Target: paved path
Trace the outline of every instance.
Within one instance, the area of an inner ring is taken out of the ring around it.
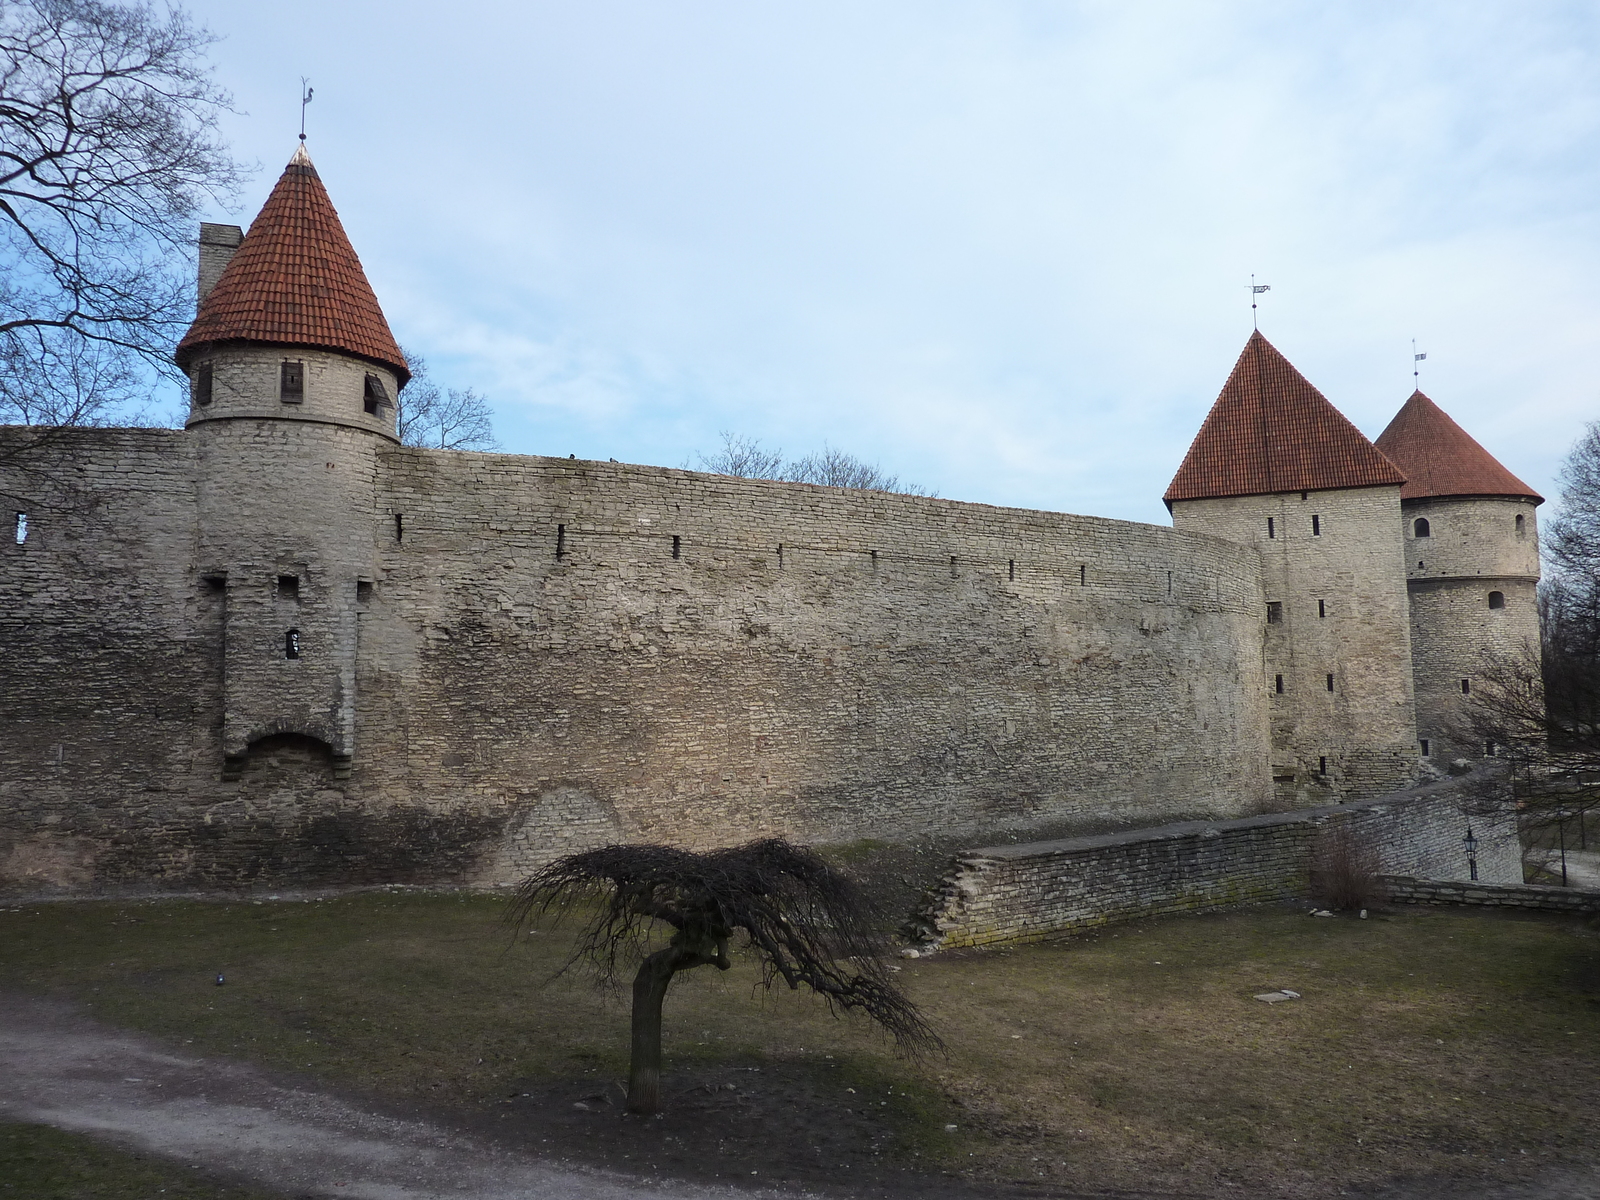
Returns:
[[[776,1191],[651,1182],[556,1165],[470,1139],[442,1127],[380,1115],[327,1095],[280,1084],[252,1067],[232,1061],[183,1056],[36,999],[3,994],[0,1005],[0,1116],[90,1135],[236,1177],[298,1197],[350,1197],[359,1200],[719,1200],[778,1196]],[[790,1200],[806,1193],[786,1191]]]

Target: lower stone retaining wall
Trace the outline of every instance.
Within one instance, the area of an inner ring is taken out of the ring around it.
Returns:
[[[1438,785],[1377,800],[1216,822],[1189,822],[1106,835],[971,850],[961,853],[917,924],[923,937],[944,948],[1041,940],[1119,921],[1183,912],[1197,912],[1306,895],[1313,843],[1322,831],[1344,826],[1375,853],[1379,870],[1399,876],[1466,881],[1470,872],[1461,841],[1469,823],[1453,787]],[[1469,820],[1479,840],[1479,877],[1488,883],[1521,884],[1521,851],[1512,823],[1476,816]]]
[[[1600,892],[1552,886],[1527,884],[1514,885],[1417,879],[1400,876],[1385,876],[1385,884],[1392,900],[1407,903],[1475,905],[1600,914]]]

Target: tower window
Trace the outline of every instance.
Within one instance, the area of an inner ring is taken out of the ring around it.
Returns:
[[[280,398],[282,402],[295,404],[302,403],[304,398],[304,364],[299,361],[283,361],[280,368]]]
[[[1429,521],[1425,518],[1418,518],[1414,521],[1413,528],[1413,533],[1416,538],[1426,538],[1431,536],[1431,529]]]
[[[17,511],[15,515],[15,530],[14,535],[16,544],[21,545],[27,541],[29,530],[29,521],[27,512]]]
[[[1321,536],[1320,520],[1320,516],[1313,513],[1312,520],[1312,532],[1313,536]]]
[[[1328,773],[1326,756],[1319,756],[1319,761],[1318,774],[1325,777]]]
[[[1496,742],[1490,741],[1485,744],[1485,755],[1489,757],[1493,757],[1497,756],[1499,746]]]
[[[959,578],[958,560],[956,556],[950,556],[950,574],[952,578]]]
[[[1008,561],[1008,581],[1015,581],[1016,575],[1016,564],[1014,559]]]
[[[681,535],[672,535],[672,558],[678,561],[681,557]]]
[[[1277,674],[1275,677],[1274,689],[1276,694],[1281,694],[1285,693],[1284,678],[1282,674]]]
[[[1462,694],[1470,694],[1470,679],[1462,679],[1460,685]]]
[[[1326,602],[1322,599],[1318,599],[1318,614],[1319,618],[1326,618]]]
[[[373,582],[365,580],[358,580],[356,587],[356,598],[358,605],[365,605],[371,602],[373,591]]]
[[[1086,586],[1086,565],[1080,563],[1080,586]]]
[[[193,387],[193,400],[196,405],[201,407],[209,405],[213,399],[213,363],[209,360],[200,363],[196,369]]]
[[[300,599],[299,586],[299,579],[297,575],[289,574],[277,575],[277,595],[279,599],[296,601]]]
[[[1491,591],[1488,595],[1488,607],[1491,609],[1503,609],[1505,606],[1505,597],[1503,592],[1499,591]]]
[[[1422,757],[1429,757],[1431,753],[1430,739],[1420,739],[1420,751]]]
[[[1268,602],[1266,606],[1267,614],[1266,619],[1269,624],[1282,623],[1283,617],[1283,606],[1282,602]]]
[[[1526,531],[1526,526],[1525,515],[1521,514],[1517,514],[1515,518],[1515,532],[1518,537],[1524,536]]]
[[[381,380],[376,374],[367,373],[364,382],[363,402],[364,412],[369,415],[380,415],[382,409],[388,407],[389,401]]]
[[[394,536],[397,543],[402,542],[404,529],[403,514],[397,513],[394,516]]]
[[[1275,539],[1276,535],[1275,526],[1275,519],[1271,517],[1267,518],[1268,539]]]
[[[1332,693],[1335,689],[1335,677],[1333,673],[1328,673],[1326,676],[1326,690]]]
[[[555,557],[557,561],[561,561],[564,557],[566,549],[565,540],[566,542],[565,528],[565,524],[558,524],[555,551]]]
[[[285,634],[284,642],[286,659],[299,659],[300,655],[300,632],[296,629],[290,629]]]

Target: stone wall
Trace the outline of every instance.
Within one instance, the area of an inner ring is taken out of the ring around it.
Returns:
[[[1536,508],[1532,501],[1508,498],[1450,498],[1406,502],[1404,506],[1408,585],[1411,601],[1413,658],[1419,739],[1426,739],[1429,758],[1440,765],[1458,757],[1479,758],[1487,749],[1462,728],[1470,700],[1461,682],[1481,684],[1487,662],[1539,653],[1538,572]],[[1428,536],[1417,537],[1417,519],[1428,521]],[[1490,608],[1492,593],[1499,593],[1503,607]]]
[[[943,947],[975,946],[1043,940],[1115,922],[1176,913],[1198,912],[1307,895],[1312,850],[1320,833],[1345,827],[1359,844],[1372,848],[1380,870],[1398,875],[1450,880],[1470,876],[1462,840],[1469,822],[1459,795],[1446,784],[1372,802],[1332,806],[1218,822],[1187,822],[1118,834],[970,850],[960,855],[919,923],[925,937]],[[1475,814],[1469,819],[1479,840],[1479,877],[1488,883],[1521,883],[1521,850],[1513,826]]]
[[[31,520],[27,543],[0,542],[0,729],[0,888],[29,891],[367,881],[501,882],[566,851],[626,837],[707,846],[771,833],[820,842],[1079,820],[1125,825],[1254,811],[1269,803],[1258,558],[1249,548],[1156,526],[614,464],[403,449],[347,412],[358,396],[340,383],[336,420],[315,420],[320,374],[308,368],[307,400],[291,422],[246,415],[272,398],[239,394],[240,416],[219,420],[225,397],[191,430],[0,431],[0,487]],[[287,630],[300,632],[301,658],[285,658]],[[270,388],[270,370],[239,376]]]
[[[1271,704],[1273,776],[1278,786],[1278,807],[1309,806],[1385,793],[1411,783],[1417,772],[1417,754],[1408,603],[1403,565],[1399,488],[1392,486],[1182,501],[1172,504],[1175,528],[1208,533],[1253,547],[1261,555],[1264,602],[1274,607],[1267,621],[1262,689]]]
[[[1384,882],[1392,900],[1409,903],[1467,905],[1571,912],[1585,914],[1600,914],[1600,892],[1533,884],[1499,884],[1419,879],[1402,876],[1387,876]]]

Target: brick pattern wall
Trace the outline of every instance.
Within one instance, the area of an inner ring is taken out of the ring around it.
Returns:
[[[1214,822],[1188,822],[1118,834],[971,850],[960,854],[918,923],[922,935],[943,947],[977,946],[1043,940],[1115,922],[1178,913],[1203,911],[1306,895],[1313,845],[1320,832],[1343,825],[1374,850],[1381,868],[1395,874],[1439,879],[1466,878],[1470,872],[1462,841],[1468,822],[1458,796],[1447,786],[1377,801]],[[1470,820],[1479,839],[1478,872],[1487,883],[1521,883],[1520,847],[1512,825],[1474,815]]]

